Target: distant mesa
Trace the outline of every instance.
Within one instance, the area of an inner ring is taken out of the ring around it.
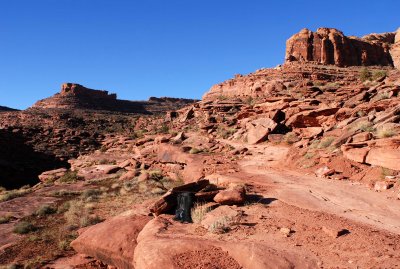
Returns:
[[[61,87],[61,91],[60,93],[62,96],[66,96],[70,95],[75,96],[84,96],[92,98],[109,99],[113,99],[113,100],[117,99],[117,95],[115,94],[109,94],[108,91],[102,90],[95,90],[87,88],[79,84],[71,83],[63,83]]]
[[[400,31],[378,34],[371,34],[361,38],[350,36],[345,36],[341,31],[331,28],[320,28],[314,33],[308,29],[304,29],[287,40],[286,45],[286,49],[285,62],[314,62],[326,65],[349,66],[370,66],[374,65],[387,66],[393,66],[400,67]]]
[[[3,106],[0,106],[0,112],[9,111],[17,111],[17,109],[15,109]]]
[[[60,92],[48,98],[38,101],[32,107],[32,109],[76,109],[99,110],[129,113],[147,114],[162,113],[171,110],[175,110],[183,107],[187,105],[198,101],[199,100],[189,99],[162,97],[160,98],[152,97],[147,101],[137,101],[121,100],[117,99],[117,95],[104,90],[94,90],[75,83],[63,83]]]

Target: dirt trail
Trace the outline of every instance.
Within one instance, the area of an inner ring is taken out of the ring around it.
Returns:
[[[296,171],[292,171],[284,167],[286,158],[289,148],[283,146],[265,145],[247,146],[252,154],[247,156],[239,163],[241,171],[234,176],[245,179],[247,183],[252,183],[259,186],[263,186],[273,189],[274,198],[278,199],[288,204],[307,209],[324,212],[347,218],[357,222],[372,225],[379,229],[383,229],[400,235],[400,201],[390,198],[387,194],[374,192],[363,185],[354,182],[346,181],[338,181],[323,179],[310,175],[306,175]]]

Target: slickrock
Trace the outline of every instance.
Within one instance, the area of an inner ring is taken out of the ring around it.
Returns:
[[[75,251],[88,255],[118,268],[125,269],[133,268],[132,260],[137,243],[137,238],[140,232],[146,224],[150,221],[151,217],[132,215],[131,211],[126,213],[119,215],[99,224],[92,226],[87,229],[75,240],[71,244]]]

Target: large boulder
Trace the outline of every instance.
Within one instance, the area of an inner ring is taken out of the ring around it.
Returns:
[[[163,213],[167,213],[173,209],[176,206],[177,202],[177,197],[179,193],[184,192],[190,192],[194,193],[198,192],[203,189],[209,185],[209,181],[207,180],[200,180],[198,181],[189,183],[173,188],[170,190],[150,207],[150,212],[158,216],[159,215]]]
[[[278,125],[275,121],[269,118],[260,118],[255,120],[254,120],[246,124],[247,134],[247,142],[250,144],[256,144],[265,141],[270,133],[274,131]]]
[[[112,218],[103,222],[90,227],[81,234],[71,244],[75,251],[90,256],[121,269],[133,269],[132,260],[137,243],[137,239],[138,235],[143,228],[151,219],[151,217],[134,215],[130,211],[121,215]]]
[[[235,205],[242,204],[245,202],[246,196],[246,192],[244,187],[242,186],[234,186],[236,187],[231,187],[225,190],[220,191],[214,198],[214,201],[220,204],[225,205]]]
[[[376,166],[379,166],[395,170],[400,170],[400,138],[389,138],[357,143],[350,143],[342,145],[341,148],[344,156],[349,159],[360,163],[364,163]]]
[[[316,127],[320,127],[325,123],[328,116],[331,116],[335,114],[339,109],[340,108],[319,108],[319,109],[303,111],[293,115],[286,121],[286,125],[293,128],[293,127],[297,128]]]

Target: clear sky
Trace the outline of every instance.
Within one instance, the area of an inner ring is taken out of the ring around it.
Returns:
[[[214,84],[232,77],[237,73],[245,74],[263,67],[272,67],[283,62],[286,39],[304,27],[314,30],[319,27],[331,27],[340,29],[347,35],[363,35],[373,32],[395,31],[400,25],[400,0],[358,1],[323,1],[209,0],[37,0],[0,0],[0,105],[23,109],[28,107],[38,100],[58,92],[63,82],[75,82],[94,89],[105,89],[118,94],[120,99],[143,100],[151,96],[163,96],[199,98]]]

